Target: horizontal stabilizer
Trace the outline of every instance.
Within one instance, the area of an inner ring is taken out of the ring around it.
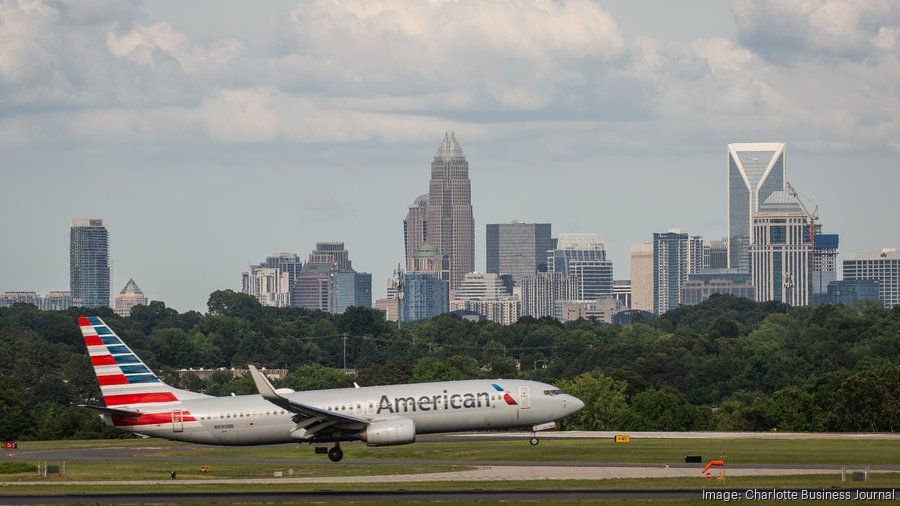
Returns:
[[[143,414],[138,411],[133,411],[122,409],[111,408],[103,406],[95,405],[80,404],[77,406],[101,412],[103,414],[125,418],[139,417]]]

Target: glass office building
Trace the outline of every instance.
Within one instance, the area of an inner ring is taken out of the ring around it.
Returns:
[[[431,318],[449,312],[449,282],[440,279],[438,273],[422,272],[409,272],[402,276],[400,295],[400,321],[413,321]]]
[[[519,284],[524,277],[547,271],[547,253],[551,248],[551,224],[514,222],[505,224],[486,224],[486,273],[510,274],[515,283]]]
[[[79,307],[110,307],[110,272],[108,230],[105,219],[75,219],[71,221],[70,236],[70,291],[73,305]]]
[[[752,216],[758,211],[760,203],[765,201],[773,192],[783,190],[785,186],[785,143],[736,143],[727,145],[727,184],[728,268],[750,273],[750,247],[753,243]]]
[[[359,272],[341,271],[339,272],[334,272],[332,277],[333,287],[332,297],[333,295],[332,312],[336,314],[342,314],[348,308],[352,306],[370,308],[372,304],[371,274]]]

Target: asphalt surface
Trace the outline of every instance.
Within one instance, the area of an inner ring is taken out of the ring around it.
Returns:
[[[280,478],[177,480],[178,484],[297,484],[385,483],[446,482],[445,490],[417,492],[310,492],[117,493],[133,485],[171,484],[171,480],[84,481],[6,482],[8,489],[0,497],[0,504],[37,504],[92,503],[138,504],[145,503],[221,503],[408,501],[534,501],[648,499],[700,499],[700,491],[683,489],[605,490],[480,490],[476,489],[456,490],[452,482],[532,480],[592,480],[622,478],[655,478],[698,477],[703,464],[674,464],[557,462],[549,463],[497,461],[375,460],[352,460],[352,444],[348,445],[348,458],[338,464],[310,454],[309,458],[195,457],[169,457],[158,454],[168,451],[190,451],[192,445],[164,445],[140,447],[80,448],[38,450],[3,450],[0,460],[91,462],[116,461],[153,461],[205,463],[234,462],[299,466],[337,466],[349,464],[382,465],[430,465],[471,467],[473,470],[420,474],[361,476],[286,477]],[[796,475],[803,474],[837,474],[842,471],[840,465],[802,464],[771,465],[759,464],[729,464],[728,476]],[[61,495],[46,494],[32,495],[21,494],[30,485],[101,485],[109,487],[111,494]],[[530,433],[492,433],[488,434],[459,434],[421,437],[420,443],[439,441],[522,439],[524,445]],[[730,437],[753,439],[821,439],[817,435],[778,433],[731,433]],[[612,438],[616,433],[555,433],[542,435],[542,439]],[[855,439],[900,440],[900,435],[843,434],[825,436],[829,439]],[[685,433],[630,433],[631,437],[654,438],[685,438]],[[869,465],[872,472],[900,472],[898,465]],[[706,438],[708,433],[691,433],[691,437]],[[847,466],[855,470],[863,466]]]

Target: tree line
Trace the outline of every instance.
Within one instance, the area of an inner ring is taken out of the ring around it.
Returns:
[[[234,379],[228,369],[257,365],[291,371],[277,386],[303,390],[351,386],[482,378],[523,378],[552,383],[586,401],[585,410],[561,423],[563,428],[589,430],[745,430],[894,432],[900,428],[900,308],[888,309],[875,304],[797,308],[721,295],[695,306],[682,306],[658,317],[637,320],[622,326],[584,320],[564,324],[552,318],[523,318],[511,326],[465,320],[449,314],[397,328],[374,309],[353,307],[340,316],[304,309],[263,307],[251,296],[227,290],[210,294],[207,313],[177,311],[157,301],[133,309],[131,317],[118,317],[107,308],[89,310],[101,317],[169,384],[214,395],[256,393],[249,377]],[[74,405],[99,401],[100,394],[76,320],[86,310],[40,311],[29,304],[0,309],[0,437],[35,439],[120,437],[124,434],[104,427],[93,413]],[[175,371],[188,368],[225,368],[204,379]]]

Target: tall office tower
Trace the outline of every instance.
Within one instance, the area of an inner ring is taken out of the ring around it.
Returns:
[[[556,314],[557,301],[566,300],[578,300],[578,280],[573,276],[566,276],[560,272],[545,272],[523,278],[520,288],[521,294],[520,316],[531,316],[537,318],[551,316],[559,318]]]
[[[344,242],[324,242],[320,243],[316,243],[316,248],[309,254],[307,264],[331,264],[334,270],[343,271],[347,271],[352,270],[352,267],[348,252],[344,247]]]
[[[665,233],[654,233],[653,250],[653,298],[655,314],[662,314],[671,309],[675,308],[681,303],[682,287],[687,280],[688,274],[701,270],[703,263],[703,239],[698,236],[690,236],[679,229],[671,229]]]
[[[651,312],[654,310],[653,299],[653,243],[632,244],[630,248],[631,256],[631,309]]]
[[[626,308],[631,308],[632,298],[632,291],[631,280],[613,280],[612,293],[617,302],[619,307]]]
[[[280,307],[289,307],[291,303],[291,292],[293,286],[290,281],[290,275],[288,271],[282,271],[276,267],[266,267],[264,263],[256,266],[249,266],[248,271],[242,273],[242,293],[254,296],[263,306]]]
[[[821,234],[821,226],[817,224],[815,230],[815,240],[813,254],[812,304],[816,305],[828,303],[829,298],[828,285],[837,280],[837,259],[839,244],[839,234]]]
[[[346,271],[333,272],[332,280],[333,284],[333,295],[332,312],[336,314],[342,314],[351,306],[368,308],[372,307],[371,274],[365,273]]]
[[[556,249],[547,252],[548,271],[561,273],[565,276],[572,276],[576,278],[578,285],[578,291],[575,298],[579,300],[594,300],[612,297],[613,271],[612,262],[606,259],[605,245],[596,234],[560,234]]]
[[[302,269],[302,264],[298,255],[291,252],[280,252],[267,257],[265,263],[261,265],[270,268],[277,268],[279,272],[288,274],[288,287],[293,285]]]
[[[843,277],[844,281],[853,280],[875,280],[879,282],[879,296],[885,306],[889,308],[900,305],[900,253],[894,248],[883,248],[880,253],[850,253],[843,262]]]
[[[69,291],[50,291],[47,296],[43,298],[41,309],[55,311],[63,311],[73,306],[71,295]]]
[[[39,309],[42,307],[42,298],[34,291],[7,291],[0,295],[0,307],[10,307],[18,303],[27,304],[31,304],[35,306]]]
[[[519,283],[523,277],[547,271],[547,253],[551,248],[551,224],[533,224],[515,221],[505,224],[486,224],[486,273],[510,274],[515,283]]]
[[[763,202],[774,192],[783,190],[786,182],[785,163],[785,143],[741,143],[727,145],[727,171],[728,191],[727,195],[728,257],[728,267],[750,273],[750,247],[754,239],[753,231],[751,226],[753,214],[759,210],[759,204]]]
[[[316,309],[331,313],[333,305],[333,286],[331,278],[334,271],[331,263],[316,263],[306,262],[293,287],[291,296],[292,306],[309,309]]]
[[[118,315],[124,317],[130,316],[132,308],[138,305],[148,305],[148,299],[144,294],[136,283],[130,278],[128,282],[115,299],[115,305],[114,312]]]
[[[72,219],[70,233],[70,290],[74,305],[78,307],[110,307],[110,270],[108,232],[105,219]]]
[[[436,273],[422,272],[409,272],[402,275],[400,305],[400,321],[415,321],[434,317],[449,312],[449,282],[440,279]]]
[[[753,218],[753,242],[751,246],[752,263],[752,280],[755,290],[756,301],[761,302],[774,300],[783,302],[792,306],[806,306],[810,304],[810,295],[812,268],[812,249],[809,239],[809,232],[807,216],[797,199],[785,191],[775,191],[759,207]]]
[[[429,200],[429,195],[426,194],[418,196],[413,203],[408,206],[407,217],[403,220],[405,249],[407,270],[409,271],[413,270],[413,256],[416,250],[426,241],[427,223],[427,211]]]
[[[704,269],[726,269],[728,266],[728,256],[727,239],[724,238],[718,241],[713,240],[708,242],[708,260],[704,259]]]
[[[496,273],[479,273],[475,272],[466,274],[463,281],[455,292],[455,296],[450,300],[450,311],[466,310],[476,312],[483,315],[489,320],[505,325],[513,324],[518,319],[519,300],[512,295],[500,275]]]
[[[471,202],[471,189],[466,158],[453,133],[448,131],[437,151],[432,164],[429,191],[429,201],[427,207],[426,238],[440,253],[448,256],[449,262],[450,289],[455,289],[461,282],[465,273],[474,271],[474,253],[475,249],[473,212]]]

